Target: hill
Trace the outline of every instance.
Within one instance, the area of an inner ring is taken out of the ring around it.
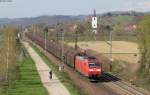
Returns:
[[[90,15],[80,15],[76,16],[68,15],[54,15],[52,16],[44,15],[42,16],[35,17],[21,18],[12,18],[14,19],[6,18],[0,18],[0,26],[7,25],[17,26],[21,26],[25,27],[30,25],[32,24],[43,23],[49,25],[56,24],[58,22],[66,22],[79,21],[83,21],[87,19],[90,19],[88,18],[92,16]],[[112,22],[113,21],[117,19],[114,19],[117,18],[118,19],[119,16],[119,19],[122,19],[121,17],[125,17],[130,19],[128,20],[132,19],[132,17],[142,16],[146,13],[127,11],[129,12],[112,12],[100,14],[97,14],[97,16],[103,20],[110,18],[113,18]]]
[[[81,20],[79,21],[84,20],[85,16],[84,15],[76,16],[68,16],[60,15],[56,15],[54,16],[41,16],[37,17],[25,18],[16,18],[12,19],[6,18],[0,18],[0,26],[7,25],[17,26],[21,26],[25,27],[31,25],[32,24],[43,23],[49,25],[56,24],[58,22],[63,22],[76,21]]]

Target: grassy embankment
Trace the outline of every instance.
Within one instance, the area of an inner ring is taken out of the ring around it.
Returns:
[[[18,77],[15,81],[11,82],[11,85],[10,83],[8,88],[8,86],[2,86],[4,87],[0,89],[0,95],[48,95],[47,91],[46,91],[41,82],[40,78],[38,74],[34,63],[30,56],[27,54],[26,58],[25,56],[22,63],[19,64],[21,65],[17,68],[19,68],[18,71]]]
[[[40,52],[40,50],[36,47],[32,45],[31,45],[33,48],[40,56],[45,62],[53,71],[59,79],[65,86],[69,91],[71,95],[88,95],[88,94],[80,90],[72,81],[69,76],[67,72],[63,71],[64,72],[59,72],[58,69],[59,68],[58,65],[55,64],[51,61],[50,61],[48,57],[43,54],[45,53]]]

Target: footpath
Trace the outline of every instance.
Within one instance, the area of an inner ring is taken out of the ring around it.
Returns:
[[[55,75],[53,72],[53,78],[51,79],[49,79],[49,71],[51,70],[48,66],[37,53],[27,42],[23,42],[24,45],[31,57],[35,63],[36,67],[42,82],[47,91],[48,91],[49,95],[70,95],[69,92],[65,87],[59,80]]]

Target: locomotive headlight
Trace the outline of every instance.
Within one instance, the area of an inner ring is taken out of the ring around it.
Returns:
[[[101,69],[96,69],[96,71],[101,71]]]
[[[95,71],[93,69],[89,69],[89,71]]]

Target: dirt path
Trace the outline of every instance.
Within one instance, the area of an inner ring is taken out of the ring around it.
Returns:
[[[39,74],[41,78],[41,80],[44,86],[47,90],[49,94],[50,95],[70,95],[68,91],[62,84],[54,74],[53,75],[53,79],[50,80],[49,77],[49,73],[50,69],[46,64],[41,58],[31,47],[28,43],[25,42],[23,43],[29,53],[31,57],[34,61],[36,64],[37,69]]]

